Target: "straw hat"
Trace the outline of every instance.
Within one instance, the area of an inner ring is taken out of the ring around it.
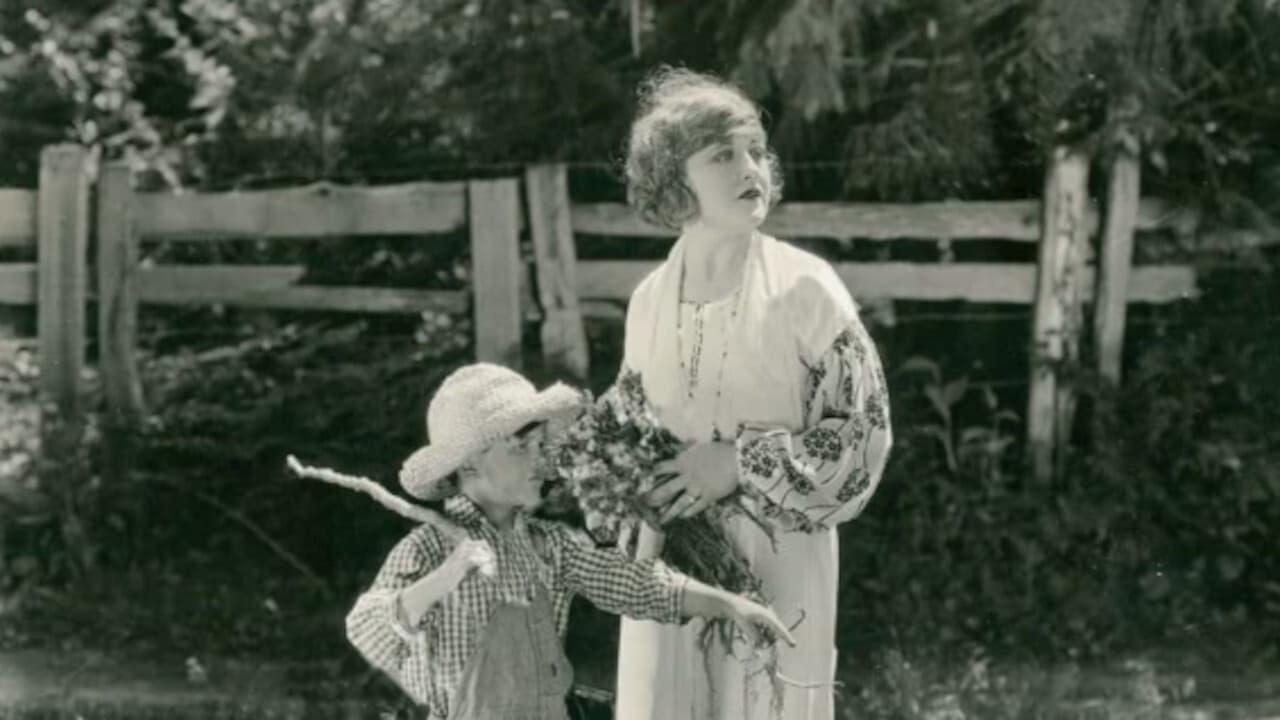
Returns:
[[[529,423],[544,420],[582,405],[583,395],[560,382],[540,392],[523,376],[505,367],[486,363],[477,363],[457,369],[444,380],[429,404],[426,416],[427,431],[430,443],[414,452],[402,465],[399,476],[402,487],[412,496],[425,500],[439,500],[451,494],[457,489],[444,481],[468,459],[496,441],[511,435]]]

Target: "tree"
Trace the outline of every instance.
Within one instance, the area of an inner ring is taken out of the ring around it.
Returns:
[[[1045,148],[1066,141],[1105,154],[1119,136],[1136,138],[1153,170],[1151,190],[1262,217],[1274,196],[1277,96],[1262,80],[1276,72],[1277,4],[1272,0],[1237,0],[1208,4],[1190,0],[800,0],[620,3],[610,0],[117,0],[88,3],[52,2],[41,12],[4,9],[0,62],[0,95],[8,109],[0,133],[14,175],[34,181],[30,148],[61,133],[154,170],[167,182],[215,186],[293,182],[323,177],[373,180],[514,171],[522,162],[552,159],[612,161],[620,155],[637,81],[657,63],[683,64],[732,76],[768,108],[774,139],[791,167],[828,162],[837,184],[821,191],[864,199],[1025,196],[1039,188]]]

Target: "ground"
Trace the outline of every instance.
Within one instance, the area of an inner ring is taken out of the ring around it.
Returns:
[[[0,711],[18,718],[393,718],[414,716],[393,686],[366,666],[342,639],[342,616],[348,603],[334,591],[322,595],[303,578],[256,573],[251,567],[241,575],[212,573],[184,578],[137,576],[105,582],[93,600],[47,591],[25,598],[22,610],[8,612],[0,624]],[[904,649],[872,654],[849,651],[841,673],[839,717],[1006,718],[1280,718],[1280,673],[1275,656],[1257,655],[1244,630],[1194,645],[1154,637],[1150,647],[1108,659],[1041,664],[976,656],[943,666],[923,660],[929,653]],[[615,627],[608,619],[584,607],[575,607],[577,624],[567,644],[583,686],[609,690]],[[579,718],[607,718],[608,713],[588,689]]]

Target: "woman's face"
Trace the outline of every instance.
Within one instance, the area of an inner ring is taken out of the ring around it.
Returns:
[[[744,127],[733,131],[724,139],[713,143],[695,152],[686,160],[685,169],[688,184],[697,199],[698,215],[694,220],[718,228],[733,231],[754,230],[764,222],[769,210],[772,191],[765,136],[756,128]]]
[[[542,501],[541,488],[544,481],[535,474],[535,464],[541,452],[546,438],[547,426],[544,421],[528,425],[513,435],[492,444],[475,459],[474,464],[479,476],[476,483],[469,491],[473,498],[487,503],[531,510],[537,507]]]

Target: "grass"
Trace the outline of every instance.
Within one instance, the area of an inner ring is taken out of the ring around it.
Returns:
[[[124,576],[104,578],[76,593],[47,590],[32,594],[18,609],[0,617],[0,644],[9,654],[20,649],[62,659],[49,672],[72,678],[70,694],[0,707],[0,717],[34,718],[398,718],[412,715],[394,686],[367,667],[344,642],[342,622],[353,588],[322,593],[266,551],[246,541],[221,544],[225,556],[189,548],[180,573],[170,563],[138,568]],[[1015,719],[1265,717],[1280,699],[1276,655],[1244,629],[1197,644],[1173,644],[1156,637],[1149,648],[1090,663],[993,657],[979,647],[843,647],[837,718]],[[581,679],[598,686],[611,680],[614,641],[612,620],[580,608],[568,645]],[[120,695],[118,688],[137,687],[139,674],[154,691]]]

